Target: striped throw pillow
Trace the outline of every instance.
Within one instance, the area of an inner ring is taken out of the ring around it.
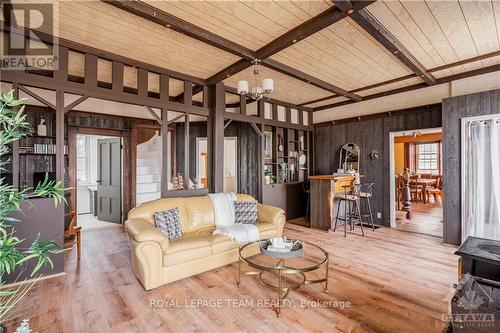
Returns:
[[[234,201],[235,215],[235,224],[258,224],[257,201]]]

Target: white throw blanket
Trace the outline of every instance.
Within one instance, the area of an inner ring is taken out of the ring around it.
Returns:
[[[257,227],[252,224],[235,224],[235,219],[234,202],[237,196],[233,193],[214,193],[208,195],[212,202],[214,207],[215,217],[215,222],[216,230],[212,233],[215,235],[224,235],[229,237],[239,244],[244,244],[259,240],[259,232]]]

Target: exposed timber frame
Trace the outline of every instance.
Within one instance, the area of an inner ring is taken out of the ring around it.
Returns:
[[[473,57],[433,68],[427,70],[430,74],[435,72],[452,68],[490,58],[500,56],[500,51],[494,51],[489,53]],[[500,70],[498,66],[494,65],[491,66],[437,79],[435,84],[445,83],[454,80],[482,74],[484,74]],[[383,86],[417,77],[416,73],[389,80],[352,90],[350,92],[355,93]],[[378,97],[390,95],[401,92],[403,89],[412,90],[427,87],[428,85],[420,83],[406,87],[391,90],[371,95],[363,96],[364,100],[371,99]],[[351,101],[343,101],[341,102],[333,103],[326,105],[315,107],[314,106],[313,111],[318,111],[352,103]],[[298,106],[305,106],[338,97],[341,95],[336,94],[326,97],[302,103]]]
[[[315,86],[347,97],[356,101],[363,100],[360,96],[351,93],[341,88],[269,58],[280,51],[341,20],[350,15],[336,7],[332,7],[289,31],[255,51],[251,50],[229,40],[219,36],[141,1],[134,1],[121,0],[117,1],[101,0],[106,3],[181,33],[241,57],[238,61],[208,78],[206,82],[208,86],[213,85],[251,66],[254,59],[258,59],[265,66]],[[360,1],[353,4],[353,12],[360,10],[375,1]],[[175,98],[181,100],[181,95]]]
[[[351,19],[359,25],[385,48],[397,58],[408,68],[417,75],[429,85],[436,84],[436,78],[431,74],[427,70],[403,45],[403,44],[396,39],[387,29],[378,22],[378,20],[365,9],[362,9],[351,14]],[[346,1],[338,1],[342,3]]]

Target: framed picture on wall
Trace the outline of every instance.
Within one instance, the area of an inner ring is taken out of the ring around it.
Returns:
[[[267,159],[272,159],[272,137],[273,133],[269,131],[265,131],[264,134],[264,158]]]

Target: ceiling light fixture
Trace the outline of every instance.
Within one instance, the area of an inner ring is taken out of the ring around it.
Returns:
[[[250,91],[249,86],[249,82],[245,80],[240,80],[237,84],[237,88],[238,94],[247,96],[255,100],[259,100],[266,95],[268,95],[273,91],[274,87],[274,83],[273,79],[266,78],[262,80],[261,86],[258,85],[258,81],[260,60],[255,58],[252,62],[254,66],[253,75],[254,73],[254,85]]]

